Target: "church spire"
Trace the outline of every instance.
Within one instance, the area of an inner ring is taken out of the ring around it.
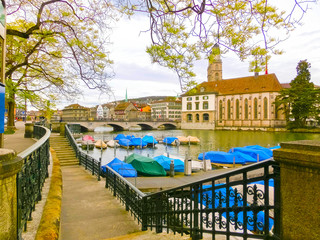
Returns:
[[[127,88],[126,88],[125,101],[126,102],[128,102],[127,95]]]
[[[207,74],[208,82],[214,81],[218,81],[222,80],[222,65],[220,48],[218,44],[217,43],[213,46],[212,51],[209,57],[209,63],[208,70]]]

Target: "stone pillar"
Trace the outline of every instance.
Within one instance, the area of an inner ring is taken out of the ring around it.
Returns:
[[[297,141],[285,143],[281,143],[281,149],[275,150],[274,153],[274,160],[280,163],[280,174],[281,222],[281,239],[319,239],[320,233],[320,147],[320,141],[308,140],[303,140],[301,141]]]
[[[17,202],[16,175],[20,170],[23,164],[23,160],[21,158],[17,158],[14,150],[4,149],[0,149],[0,239],[13,240],[17,238]]]
[[[25,132],[24,137],[27,138],[31,138],[33,137],[34,125],[33,123],[25,123]]]
[[[60,134],[61,136],[65,136],[65,129],[66,123],[62,122],[60,124]]]

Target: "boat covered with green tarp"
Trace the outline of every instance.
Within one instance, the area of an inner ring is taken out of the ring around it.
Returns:
[[[162,166],[155,160],[149,157],[147,157],[137,154],[133,153],[127,157],[125,161],[126,163],[130,163],[136,170],[138,173],[139,174],[145,176],[166,176],[166,172]]]

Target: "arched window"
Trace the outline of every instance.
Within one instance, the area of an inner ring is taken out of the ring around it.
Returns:
[[[267,119],[268,117],[268,100],[266,96],[264,99],[264,118]]]
[[[196,114],[196,122],[199,122],[199,114]]]
[[[187,114],[187,122],[192,122],[192,114]]]
[[[231,102],[229,99],[227,102],[227,117],[229,121],[231,118]]]
[[[246,97],[245,102],[245,119],[248,119],[248,100]]]
[[[220,100],[219,103],[219,119],[222,120],[222,113],[223,109],[222,104],[222,100]]]
[[[219,73],[215,73],[215,80],[219,80]]]
[[[239,99],[237,99],[236,102],[236,119],[239,119]]]
[[[205,122],[209,121],[209,114],[205,113],[204,115],[203,113],[203,122]]]
[[[258,102],[257,98],[254,98],[254,119],[257,119],[258,117]]]

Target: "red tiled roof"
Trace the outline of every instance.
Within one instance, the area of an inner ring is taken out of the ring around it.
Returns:
[[[279,92],[282,88],[282,87],[277,78],[275,74],[265,74],[267,75],[252,76],[239,78],[227,79],[219,81],[205,82],[200,84],[183,95],[183,96],[204,94],[209,93],[217,93],[221,95],[240,94],[250,93],[269,92]]]

